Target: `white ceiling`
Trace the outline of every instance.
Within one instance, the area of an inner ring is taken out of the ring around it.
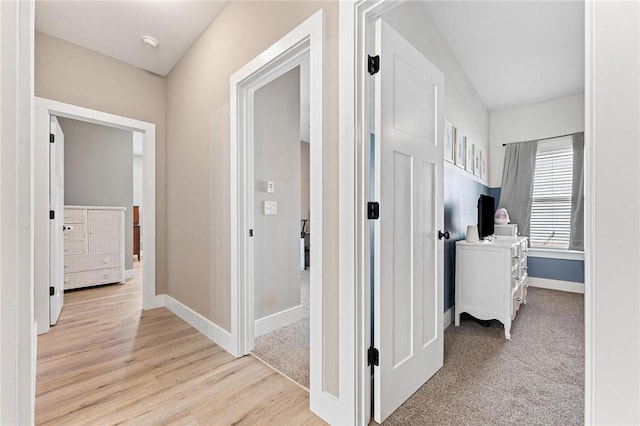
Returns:
[[[584,91],[584,3],[580,1],[424,1],[424,6],[487,108],[491,111],[501,110],[534,103]]]
[[[79,45],[161,75],[166,76],[173,67],[227,4],[228,1],[68,1],[39,0],[36,3],[36,30]],[[151,35],[159,41],[159,48],[153,49],[144,47],[141,40],[142,35]]]

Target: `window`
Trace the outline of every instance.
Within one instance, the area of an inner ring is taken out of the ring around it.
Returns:
[[[562,249],[568,249],[570,237],[573,159],[573,145],[571,137],[566,137],[549,141],[539,142],[536,157],[530,226],[530,243],[532,247],[540,247]]]

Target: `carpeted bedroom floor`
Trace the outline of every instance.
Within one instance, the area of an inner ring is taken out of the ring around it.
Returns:
[[[444,366],[425,384],[383,423],[387,425],[454,425],[524,424],[531,425],[576,425],[584,423],[584,295],[529,287],[528,304],[522,306],[513,324],[511,341],[505,340],[502,324],[494,320],[488,329],[464,315],[459,328],[452,325],[445,331]],[[305,387],[309,386],[309,361],[308,274],[301,294],[308,313],[303,320],[256,339],[255,355]]]

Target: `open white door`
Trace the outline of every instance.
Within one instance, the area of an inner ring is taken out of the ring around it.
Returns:
[[[442,146],[444,75],[384,21],[376,22],[376,48],[381,68],[375,76],[376,194],[380,204],[380,216],[376,223],[377,244],[375,249],[374,292],[374,343],[379,351],[379,365],[374,367],[374,419],[380,424],[443,365],[443,245],[437,236],[443,225],[443,151]]]
[[[51,116],[50,123],[50,130],[49,157],[50,161],[49,186],[49,205],[50,213],[49,236],[49,284],[50,288],[49,309],[50,326],[56,324],[63,306],[64,296],[64,237],[63,233],[64,219],[64,135],[56,117]]]

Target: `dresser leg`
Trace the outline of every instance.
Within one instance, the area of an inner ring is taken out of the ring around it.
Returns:
[[[504,327],[505,331],[505,338],[508,340],[512,339],[511,338],[510,330],[511,328],[511,322],[507,322],[509,323],[505,323]]]

